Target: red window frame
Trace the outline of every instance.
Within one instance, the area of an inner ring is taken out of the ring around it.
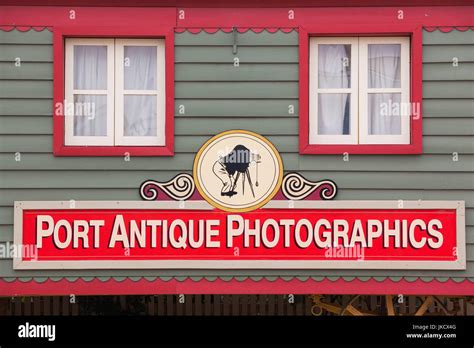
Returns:
[[[358,25],[345,25],[338,27],[323,25],[317,25],[310,27],[299,27],[299,132],[300,136],[299,141],[300,154],[374,154],[422,154],[422,114],[421,110],[422,100],[422,25],[401,25],[397,26],[380,24],[374,25],[360,24]],[[411,62],[410,73],[410,103],[420,103],[420,113],[417,118],[410,116],[410,144],[309,144],[309,39],[312,35],[321,37],[328,36],[338,37],[345,36],[410,36],[410,58]]]
[[[147,27],[142,28],[134,27],[129,28],[123,27],[53,27],[53,34],[53,70],[53,149],[54,156],[123,156],[127,154],[131,156],[174,156],[174,29],[158,27],[154,28]],[[166,96],[165,119],[165,146],[65,146],[65,116],[56,114],[55,106],[64,101],[64,85],[65,39],[74,37],[91,38],[159,38],[165,40],[165,92]]]

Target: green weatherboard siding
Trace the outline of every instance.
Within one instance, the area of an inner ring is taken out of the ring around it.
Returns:
[[[25,134],[21,135],[13,134],[5,135],[0,136],[0,153],[10,153],[19,151],[29,153],[51,153],[52,149],[52,138],[50,134],[42,135]],[[451,154],[454,152],[461,154],[474,154],[474,144],[472,136],[461,136],[457,135],[449,136],[431,136],[425,135],[423,139],[424,143],[424,154]],[[179,153],[193,153],[210,137],[205,135],[179,136],[180,142],[175,144],[175,151]],[[278,148],[281,153],[294,152],[298,152],[298,135],[270,135],[266,137]]]
[[[281,152],[286,170],[300,171],[310,179],[330,178],[339,185],[338,200],[466,200],[467,271],[347,270],[83,270],[13,271],[11,259],[0,260],[0,276],[10,280],[20,276],[24,280],[34,277],[42,281],[49,277],[88,277],[151,277],[206,277],[211,280],[218,276],[239,279],[266,276],[274,280],[277,276],[320,280],[324,277],[352,279],[355,275],[364,280],[374,277],[380,281],[388,276],[397,281],[403,277],[446,280],[451,277],[458,281],[468,278],[474,281],[474,41],[471,31],[443,33],[438,31],[423,33],[423,141],[424,155],[388,156],[351,156],[349,162],[344,162],[341,156],[299,156],[298,148],[298,32],[255,33],[250,31],[237,35],[237,55],[232,54],[232,34],[223,32],[194,34],[186,32],[175,35],[175,157],[135,158],[126,163],[122,158],[56,157],[52,156],[52,132],[53,62],[52,33],[47,30],[21,32],[0,32],[0,243],[11,242],[13,237],[13,200],[139,200],[138,187],[144,179],[167,180],[179,172],[191,172],[194,153],[209,137],[223,130],[239,128],[252,130],[267,136]],[[21,153],[21,161],[14,160],[17,152]],[[21,66],[15,66],[15,58],[20,58]],[[458,66],[453,66],[453,57],[457,58]],[[240,66],[234,66],[236,57]],[[452,161],[455,152],[458,160]]]

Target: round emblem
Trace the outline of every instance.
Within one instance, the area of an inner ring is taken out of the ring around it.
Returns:
[[[207,141],[200,149],[196,155],[193,168],[193,175],[197,189],[206,201],[215,207],[228,212],[245,212],[257,209],[269,202],[280,188],[283,175],[283,165],[280,155],[272,143],[259,134],[243,130],[231,130],[219,134]]]

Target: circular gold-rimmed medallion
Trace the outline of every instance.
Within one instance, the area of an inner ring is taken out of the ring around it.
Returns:
[[[255,210],[263,206],[273,198],[280,188],[283,176],[283,162],[274,145],[264,137],[254,132],[243,130],[230,130],[221,133],[208,140],[199,150],[194,158],[193,175],[196,187],[203,198],[211,205],[221,210],[229,212],[246,212]]]

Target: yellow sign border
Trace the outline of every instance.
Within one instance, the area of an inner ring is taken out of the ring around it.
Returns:
[[[284,171],[282,158],[276,148],[268,139],[257,133],[245,130],[229,130],[220,133],[207,140],[201,147],[196,154],[193,165],[193,178],[197,189],[201,196],[212,206],[226,212],[248,212],[256,210],[268,203],[277,193],[280,189],[282,184]],[[268,196],[261,202],[245,208],[232,208],[226,207],[218,203],[206,194],[202,188],[197,175],[198,168],[197,168],[199,160],[201,157],[203,152],[211,143],[220,138],[230,134],[245,134],[253,136],[266,143],[275,155],[279,165],[279,177],[276,186]]]

